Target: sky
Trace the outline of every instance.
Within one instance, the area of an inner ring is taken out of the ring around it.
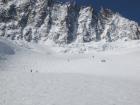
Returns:
[[[116,12],[118,12],[122,15],[130,19],[138,22],[139,24],[140,22],[140,0],[90,0],[88,1],[92,1],[94,7],[98,8],[102,6],[106,8],[109,8]],[[79,0],[78,0],[79,2],[81,1]]]
[[[108,8],[114,11],[114,12],[118,12],[119,13],[123,16],[131,20],[133,20],[139,23],[140,25],[140,0],[78,0],[76,1],[80,4],[92,4],[98,11],[100,7]]]

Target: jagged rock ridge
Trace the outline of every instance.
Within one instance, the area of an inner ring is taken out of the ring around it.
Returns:
[[[0,36],[11,38],[13,40],[25,40],[29,42],[43,42],[47,43],[49,41],[60,44],[66,44],[74,42],[82,43],[84,42],[99,41],[105,39],[103,40],[110,41],[115,41],[119,39],[125,40],[129,39],[133,40],[136,39],[140,39],[140,29],[137,23],[133,21],[131,21],[123,17],[116,13],[113,13],[111,10],[107,9],[102,9],[99,14],[96,12],[92,6],[77,6],[76,3],[71,2],[61,3],[57,1],[51,0],[1,0],[0,3]]]

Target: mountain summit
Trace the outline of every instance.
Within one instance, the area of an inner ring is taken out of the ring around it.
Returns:
[[[99,13],[91,6],[83,5],[77,6],[75,2],[72,1],[74,0],[69,0],[72,2],[66,2],[64,3],[53,0],[1,0],[0,3],[0,37],[7,37],[13,40],[24,40],[28,42],[37,42],[35,43],[43,42],[47,43],[47,42],[51,41],[57,44],[67,44],[76,42],[81,43],[104,40],[109,42],[119,40],[136,40],[140,39],[140,28],[136,22],[128,20],[117,13],[112,12],[110,9],[106,9],[102,8]]]

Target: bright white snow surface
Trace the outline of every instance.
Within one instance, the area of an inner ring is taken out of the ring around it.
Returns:
[[[0,105],[140,105],[140,48],[140,41],[116,42],[108,44],[103,42],[99,42],[87,44],[78,44],[59,47],[55,46],[45,45],[47,46],[26,43],[24,42],[15,42],[4,39],[0,39]]]

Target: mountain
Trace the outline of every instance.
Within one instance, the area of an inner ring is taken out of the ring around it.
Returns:
[[[0,105],[140,105],[140,33],[140,29],[137,23],[129,20],[116,13],[113,12],[109,9],[102,9],[98,13],[94,7],[84,4],[78,4],[73,0],[70,2],[63,2],[51,0],[0,0]]]
[[[136,40],[140,39],[140,28],[136,22],[132,21],[121,16],[120,14],[112,12],[110,9],[106,9],[102,8],[98,13],[92,6],[84,5],[77,5],[73,0],[64,3],[56,0],[23,0],[1,0],[0,3],[0,37],[5,37],[9,38],[13,40],[24,40],[28,42],[43,43],[49,43],[50,41],[57,44],[81,43],[85,43],[87,42],[104,40],[108,42],[119,40],[127,41],[128,40]]]

